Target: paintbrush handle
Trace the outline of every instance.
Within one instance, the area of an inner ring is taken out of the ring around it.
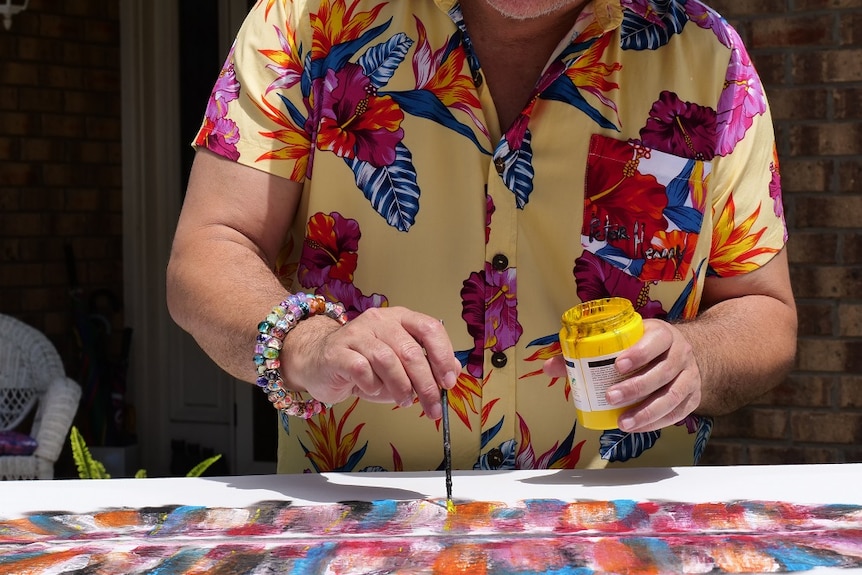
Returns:
[[[452,498],[452,467],[451,450],[450,429],[449,418],[448,395],[447,391],[444,387],[441,391],[443,437],[444,460],[445,472],[445,480],[447,503],[451,502]]]

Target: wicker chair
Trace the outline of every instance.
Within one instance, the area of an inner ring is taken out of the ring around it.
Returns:
[[[59,355],[52,343],[38,330],[14,318],[0,314],[0,431],[13,430],[32,418],[32,425],[28,435],[36,439],[38,446],[32,455],[0,455],[0,479],[8,480],[27,479],[53,479],[54,465],[60,454],[76,413],[81,395],[81,387],[73,380],[67,377]]]

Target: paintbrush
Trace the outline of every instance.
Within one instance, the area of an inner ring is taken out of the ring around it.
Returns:
[[[455,507],[452,498],[452,465],[448,399],[448,393],[446,389],[442,387],[441,392],[442,415],[443,437],[444,463],[445,470],[446,502],[446,507],[448,512],[455,512]]]

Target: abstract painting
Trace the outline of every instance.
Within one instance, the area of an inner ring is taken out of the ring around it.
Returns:
[[[46,511],[0,521],[0,575],[94,574],[221,575],[278,573],[350,575],[375,574],[589,575],[595,573],[642,574],[786,572],[807,571],[821,566],[836,569],[862,568],[862,505],[809,505],[747,500],[711,503],[623,500],[574,502],[549,499],[528,499],[514,504],[489,501],[457,501],[455,513],[448,513],[444,501],[426,500],[345,501],[337,504],[297,505],[287,501],[264,501],[244,507],[202,507],[114,508],[85,513]]]

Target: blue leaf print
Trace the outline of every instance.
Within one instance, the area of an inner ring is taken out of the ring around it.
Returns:
[[[615,267],[620,269],[635,277],[640,277],[644,263],[644,259],[631,259],[622,249],[609,245],[607,245],[593,252],[598,256]]]
[[[706,260],[704,258],[698,266],[697,271],[682,291],[667,314],[667,321],[675,321],[681,319],[686,304],[694,288],[695,282],[700,275],[700,272]]]
[[[536,346],[545,346],[559,341],[559,333],[555,333],[549,335],[538,338],[533,340],[527,344],[527,347]]]
[[[552,468],[554,464],[561,459],[569,455],[572,449],[576,432],[577,424],[577,420],[566,438],[557,448],[548,461],[548,468]]]
[[[339,70],[364,46],[379,36],[388,28],[391,23],[391,18],[386,23],[368,30],[356,39],[333,46],[331,50],[324,58],[311,61],[309,67],[312,80],[318,79],[324,77],[328,69]]]
[[[663,211],[663,215],[670,221],[677,225],[682,231],[692,233],[697,233],[701,230],[703,218],[703,214],[698,210],[689,206],[679,206],[675,207],[668,207]]]
[[[449,110],[430,90],[413,90],[406,92],[380,92],[379,95],[389,95],[406,113],[431,120],[464,136],[471,140],[481,152],[490,155],[490,151],[485,149],[476,137],[472,129],[458,121]]]
[[[454,352],[457,359],[458,359],[461,364],[462,368],[466,366],[470,356],[474,350],[471,349],[467,350],[463,350]]]
[[[684,205],[689,197],[689,182],[696,160],[689,160],[684,168],[670,183],[666,188],[668,199],[668,205],[662,213],[667,219],[675,224],[683,231],[691,233],[698,233],[701,229],[703,218],[703,214],[695,208]]]
[[[293,103],[282,94],[277,94],[285,106],[293,122],[297,126],[301,129],[305,127],[306,119]]]
[[[506,187],[515,194],[517,207],[522,210],[528,202],[533,189],[533,180],[535,173],[532,163],[531,132],[526,130],[519,149],[513,150],[508,147],[508,140],[502,139],[495,153],[495,162],[501,159],[505,165],[502,176]]]
[[[501,418],[499,422],[494,426],[483,431],[481,435],[481,440],[480,445],[483,449],[490,441],[498,433],[502,426],[505,418]]]
[[[416,172],[412,162],[412,156],[407,148],[400,142],[396,146],[396,160],[390,165],[376,168],[369,163],[355,158],[345,158],[345,161],[354,173],[357,186],[361,189],[376,211],[386,219],[387,223],[400,231],[408,231],[414,222],[419,209],[419,198],[420,192],[417,182]]]
[[[515,469],[516,463],[516,442],[513,440],[508,440],[495,449],[493,449],[486,453],[481,455],[478,461],[474,465],[474,470],[495,470],[504,469],[511,470]],[[496,458],[501,458],[501,461],[497,462]]]
[[[606,118],[595,108],[586,101],[569,77],[563,74],[541,93],[539,97],[547,100],[558,101],[569,104],[580,110],[601,127],[610,130],[619,131],[619,128],[611,121]]]
[[[639,456],[647,450],[653,447],[661,435],[661,430],[641,433],[631,433],[623,432],[619,429],[605,430],[600,439],[600,454],[603,459],[610,461],[626,461]]]
[[[681,33],[687,21],[687,17],[681,3],[674,0],[665,0],[661,2],[650,2],[650,12],[653,17],[657,14],[661,15],[660,23],[628,10],[624,11],[624,17],[621,27],[621,48],[625,50],[655,50],[667,44],[673,35]]]
[[[357,62],[362,68],[365,74],[370,80],[372,85],[378,88],[385,86],[403,60],[414,41],[402,33],[398,33],[387,41],[370,48]]]
[[[698,427],[696,433],[696,438],[694,448],[694,464],[697,464],[701,457],[708,443],[714,424],[713,418],[705,416],[695,416],[698,420]]]

